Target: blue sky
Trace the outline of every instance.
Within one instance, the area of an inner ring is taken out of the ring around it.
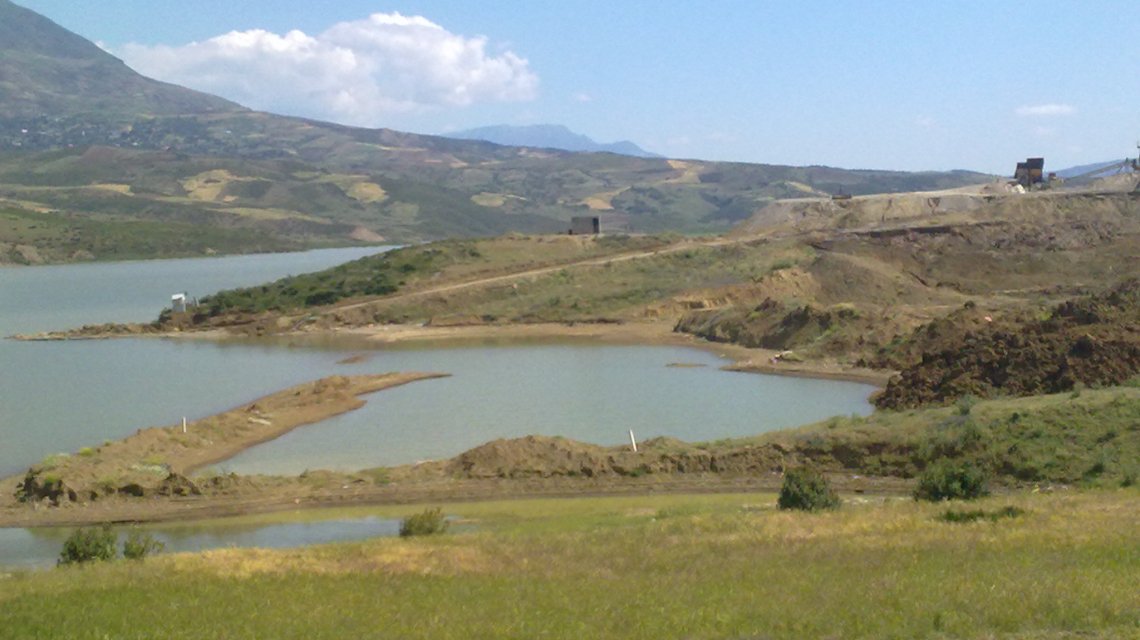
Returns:
[[[1045,156],[1050,169],[1135,155],[1140,131],[1140,3],[1134,0],[1069,2],[737,1],[676,2],[567,0],[560,2],[205,0],[15,0],[107,48],[145,74],[226,96],[255,108],[361,125],[433,134],[492,124],[560,123],[605,143],[627,138],[652,151],[674,157],[783,164],[914,170],[963,168],[1006,174],[1024,156]]]

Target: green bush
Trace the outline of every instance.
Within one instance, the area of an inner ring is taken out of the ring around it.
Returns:
[[[93,561],[102,561],[114,559],[117,555],[116,542],[116,537],[110,527],[105,526],[99,529],[78,528],[65,541],[56,565],[65,565],[83,563]]]
[[[958,415],[965,416],[970,414],[973,407],[978,403],[978,398],[970,394],[967,394],[960,397],[955,403]]]
[[[161,552],[165,547],[164,543],[155,539],[150,533],[144,533],[133,529],[128,535],[123,544],[123,554],[124,558],[141,560],[151,554]]]
[[[1014,518],[1019,517],[1025,514],[1025,510],[1012,506],[1006,506],[994,511],[986,511],[981,509],[969,511],[960,511],[948,510],[938,517],[939,520],[952,523],[968,523],[980,520],[988,520],[992,523],[1004,518]]]
[[[840,500],[837,494],[829,485],[825,477],[813,469],[806,467],[799,467],[786,470],[778,501],[778,507],[782,510],[794,509],[809,511],[816,511],[839,508]]]
[[[440,508],[430,508],[402,520],[398,534],[402,537],[443,534],[448,528],[448,524]]]
[[[983,468],[971,462],[942,459],[927,467],[920,476],[914,495],[915,499],[935,502],[956,499],[969,500],[988,495],[988,474]]]

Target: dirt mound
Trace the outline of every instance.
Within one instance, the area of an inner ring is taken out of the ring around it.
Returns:
[[[733,235],[748,235],[780,229],[794,229],[798,231],[834,228],[856,228],[946,215],[968,213],[979,209],[1000,196],[957,192],[917,192],[902,194],[862,196],[851,198],[802,198],[775,201],[757,212],[733,231]]]
[[[507,479],[569,477],[641,476],[649,474],[704,473],[748,474],[767,473],[783,469],[786,453],[777,446],[741,447],[722,452],[713,452],[670,438],[657,438],[640,443],[637,453],[626,447],[608,448],[556,437],[528,436],[520,439],[497,440],[468,451],[448,461],[444,467],[445,474],[455,478],[468,479],[502,478]]]
[[[851,324],[858,318],[858,314],[853,307],[839,307],[831,309],[816,308],[811,305],[788,305],[769,298],[754,307],[743,307],[737,306],[721,309],[693,311],[682,316],[674,327],[675,331],[692,334],[710,341],[733,343],[752,348],[783,350],[804,347],[812,344],[830,332],[835,333],[844,324]]]
[[[529,436],[521,439],[495,440],[459,455],[448,462],[447,471],[452,475],[467,478],[507,478],[579,475],[590,477],[610,470],[609,453],[605,448],[564,439],[540,436]]]
[[[860,255],[860,240],[842,245],[852,253],[836,252],[834,243],[819,243],[816,257],[809,265],[773,272],[753,285],[739,287],[727,304],[713,308],[691,308],[681,314],[673,329],[716,342],[728,342],[748,347],[782,350],[794,349],[810,356],[850,356],[850,360],[871,353],[930,318],[903,310],[903,305],[921,307],[960,304],[962,296],[953,290],[930,287],[906,268],[873,255]]]
[[[1002,395],[1022,396],[1067,391],[1078,385],[1119,385],[1140,373],[1140,280],[1133,278],[1102,294],[1068,301],[1056,306],[1048,318],[1038,320],[1024,313],[1002,320],[979,323],[976,312],[967,310],[918,329],[909,339],[910,345],[903,350],[921,354],[918,361],[903,370],[876,400],[877,407],[895,409],[945,403],[968,394],[983,397]]]

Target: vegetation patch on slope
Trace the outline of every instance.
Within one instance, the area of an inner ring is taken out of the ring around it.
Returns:
[[[514,270],[541,269],[566,262],[597,258],[629,251],[649,250],[662,244],[662,239],[650,237],[609,236],[600,238],[563,236],[535,237],[510,235],[497,238],[480,240],[451,240],[403,248],[360,259],[320,272],[288,277],[266,285],[219,292],[201,299],[199,312],[193,318],[193,324],[224,324],[235,321],[234,316],[267,312],[301,312],[355,298],[377,297],[392,293],[428,289],[438,283],[452,283],[504,275]],[[168,322],[171,316],[165,313],[160,322]]]

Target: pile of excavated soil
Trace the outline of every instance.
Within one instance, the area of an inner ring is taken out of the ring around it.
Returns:
[[[914,331],[904,352],[919,353],[918,361],[903,369],[875,401],[879,408],[896,409],[946,403],[962,396],[992,397],[998,395],[1021,396],[1064,392],[1080,385],[1118,385],[1140,374],[1140,279],[1132,278],[1104,293],[1067,301],[1055,307],[1047,319],[1038,319],[1023,313],[1007,318],[979,318],[977,311],[965,310]]]
[[[528,436],[520,439],[497,440],[468,451],[446,462],[441,470],[448,476],[463,479],[581,477],[591,478],[619,476],[635,477],[648,474],[707,473],[747,474],[762,474],[781,471],[786,459],[779,447],[764,446],[736,448],[719,454],[671,438],[658,438],[639,443],[637,453],[630,447],[603,447],[556,437]]]
[[[733,235],[749,235],[773,230],[786,229],[800,232],[813,229],[844,228],[856,228],[973,212],[1002,196],[980,193],[980,188],[971,193],[953,192],[940,192],[861,196],[848,199],[822,198],[806,198],[777,200],[757,212],[733,231]]]

